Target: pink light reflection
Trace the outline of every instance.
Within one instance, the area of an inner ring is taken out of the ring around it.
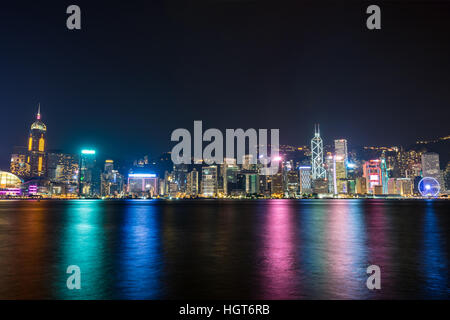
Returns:
[[[266,215],[265,226],[263,237],[264,246],[263,250],[264,260],[264,264],[262,278],[263,299],[289,299],[295,293],[296,287],[294,281],[296,277],[296,265],[297,259],[295,230],[294,221],[295,213],[291,209],[289,202],[282,200],[270,200],[269,209]]]

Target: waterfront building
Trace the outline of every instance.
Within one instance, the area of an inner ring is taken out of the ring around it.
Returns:
[[[85,149],[81,151],[80,157],[78,181],[79,181],[79,195],[85,197],[96,197],[100,196],[101,192],[101,170],[98,168],[96,160],[96,150]]]
[[[269,197],[270,195],[270,189],[271,177],[268,175],[262,175],[260,174],[258,175],[259,179],[259,190],[260,194],[264,195],[265,197]],[[258,171],[259,173],[261,172],[259,171]],[[261,169],[260,167],[259,170]]]
[[[11,156],[10,171],[15,175],[21,178],[26,178],[30,176],[30,165],[27,161],[28,157],[28,155],[26,147],[14,147],[14,150],[12,155]]]
[[[413,192],[414,183],[412,179],[408,178],[389,178],[388,181],[388,194],[395,195],[399,195],[404,197],[407,196],[412,196]]]
[[[57,151],[50,151],[47,155],[47,178],[49,182],[50,195],[54,197],[76,197],[79,191],[78,184],[78,178],[79,160],[77,156],[72,154],[67,154]]]
[[[344,156],[339,155],[335,155],[334,167],[335,173],[334,178],[336,186],[336,190],[337,194],[348,193],[347,186],[347,180],[346,182],[347,176],[346,161],[344,157]]]
[[[187,185],[188,165],[186,164],[174,164],[172,173],[174,181],[172,182],[176,183],[177,187],[177,192],[181,194],[185,194],[187,189]]]
[[[247,184],[246,178],[246,174],[242,171],[240,170],[237,174],[236,183],[234,184],[232,189],[229,189],[229,194],[234,197],[239,196],[237,197],[242,197],[246,195],[246,182]]]
[[[388,180],[386,167],[384,159],[376,159],[374,160],[370,160],[365,162],[363,166],[363,175],[366,180],[366,188],[368,193],[375,194],[374,186],[381,186],[381,194],[388,194],[387,186]]]
[[[335,174],[335,163],[334,165],[335,157],[330,153],[329,152],[326,158],[326,164],[325,162],[326,167],[326,174],[328,182],[328,191],[327,192],[337,194],[337,189],[335,193],[335,178],[334,180]]]
[[[190,196],[191,197],[195,197],[198,195],[199,191],[199,187],[198,180],[199,182],[198,176],[198,172],[195,168],[190,172],[188,173],[187,180],[187,188],[186,195]]]
[[[422,164],[422,176],[425,177],[431,177],[437,180],[441,187],[441,192],[445,189],[445,185],[442,173],[440,169],[440,163],[439,154],[431,152],[426,152],[428,153],[423,153],[421,158]]]
[[[313,193],[320,194],[328,194],[328,181],[325,179],[316,179],[312,181],[312,183]]]
[[[222,173],[223,179],[222,177],[223,185],[223,191],[224,195],[231,195],[231,191],[238,189],[237,186],[237,176],[239,172],[239,168],[236,163],[236,159],[228,158],[224,158],[224,161],[222,165]]]
[[[164,179],[160,179],[159,182],[159,195],[164,196],[165,194],[165,181]]]
[[[0,171],[0,197],[5,196],[17,196],[21,195],[21,189],[23,181],[22,179],[12,173],[3,171]]]
[[[347,193],[350,194],[355,194],[356,192],[356,181],[353,179],[348,179],[347,182]]]
[[[386,193],[383,192],[383,186],[381,185],[374,185],[373,188],[373,194],[376,195],[380,196]]]
[[[202,195],[205,197],[213,197],[217,195],[217,166],[213,165],[209,166],[202,167],[202,179],[201,183],[202,189]]]
[[[176,176],[174,171],[170,172],[166,171],[164,177],[164,191],[161,195],[167,196],[170,197],[176,197],[181,196],[178,181],[176,180]]]
[[[295,197],[299,196],[300,191],[299,182],[299,171],[298,171],[294,169],[289,171],[288,171],[286,179],[287,195],[289,197]]]
[[[311,171],[311,166],[300,166],[299,168],[300,194],[308,194],[312,193]]]
[[[389,178],[388,181],[388,194],[393,195],[400,194],[400,193],[397,189],[397,187],[396,178]]]
[[[299,174],[295,167],[293,160],[285,160],[282,164],[283,180],[284,184],[283,189],[284,187],[284,196],[287,197],[294,197],[298,196],[299,192]]]
[[[156,174],[152,173],[128,173],[128,179],[127,190],[128,194],[134,197],[154,197],[158,195],[158,178]]]
[[[79,159],[77,155],[72,154],[68,154],[57,151],[52,151],[47,154],[47,177],[51,182],[71,184],[77,184],[78,180]]]
[[[109,159],[105,161],[103,174],[102,172],[101,177],[101,193],[102,197],[114,197],[114,198],[123,196],[124,183],[124,179],[122,175],[118,171],[114,169],[114,161]]]
[[[357,179],[356,177],[355,188],[355,192],[356,194],[360,194],[362,195],[367,194],[367,185],[366,178],[362,177],[358,177]]]
[[[22,194],[27,196],[38,197],[48,197],[52,196],[51,185],[48,179],[47,179],[43,177],[34,177],[28,179],[22,183]]]
[[[283,197],[284,193],[283,180],[283,176],[282,172],[279,171],[279,172],[271,176],[271,196],[280,198]]]
[[[245,181],[245,193],[248,194],[258,194],[259,192],[259,176],[257,172],[253,170],[245,170],[240,173],[244,175]]]

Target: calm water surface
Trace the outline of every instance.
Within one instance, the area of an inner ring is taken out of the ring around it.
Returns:
[[[351,200],[260,200],[248,201],[192,200],[178,201],[138,200],[122,201],[75,200],[71,201],[0,201],[0,299],[219,299],[223,298],[244,299],[449,299],[450,201]],[[371,263],[381,267],[381,291],[369,291],[366,286],[366,269]],[[81,269],[81,290],[68,290],[66,285],[68,265],[78,265]]]

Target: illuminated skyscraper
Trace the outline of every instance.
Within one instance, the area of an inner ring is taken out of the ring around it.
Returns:
[[[47,160],[46,165],[46,170],[47,172],[46,177],[50,184],[49,191],[54,196],[67,196],[74,197],[79,194],[78,181],[78,171],[79,161],[77,155],[70,154],[66,154],[56,150],[47,152],[46,156]]]
[[[336,188],[335,188],[338,194],[344,193],[348,193],[347,186],[347,173],[346,162],[345,158],[341,155],[337,155],[333,158],[335,158],[334,165],[334,170],[335,170],[333,178],[335,182]]]
[[[27,162],[30,166],[30,177],[39,177],[44,176],[46,171],[45,166],[46,160],[45,162],[46,132],[46,125],[41,121],[40,104],[38,110],[35,122],[31,126],[28,142],[28,146],[27,151],[28,151]]]
[[[123,195],[123,190],[124,178],[118,171],[114,169],[114,161],[109,159],[105,161],[103,174],[102,172],[101,177],[101,193],[102,197],[119,197]],[[157,192],[160,190],[153,190],[153,192]]]
[[[321,179],[326,179],[326,172],[323,165],[323,142],[320,136],[319,124],[315,125],[315,135],[311,141],[311,158],[312,176],[312,180]]]
[[[27,162],[28,157],[28,153],[26,147],[14,147],[14,150],[12,156],[11,154],[10,172],[21,178],[26,178],[30,176],[30,166]]]
[[[255,194],[259,193],[259,178],[258,173],[254,171],[249,170],[247,171],[243,171],[243,174],[245,178],[245,193],[248,194]]]
[[[256,163],[256,159],[253,159],[253,155],[249,154],[245,155],[244,154],[242,161],[242,169],[247,170],[256,170],[257,166]]]
[[[282,172],[279,172],[271,176],[271,195],[275,197],[283,197],[284,193],[283,182],[283,176]]]
[[[337,194],[337,192],[335,189],[335,156],[331,154],[327,154],[325,162],[326,166],[326,171],[328,183],[328,192],[330,193]]]
[[[299,169],[300,190],[301,195],[302,194],[309,194],[312,192],[311,175],[311,167],[309,166],[300,166]]]
[[[195,168],[190,172],[188,173],[187,180],[187,189],[186,194],[192,197],[196,197],[197,196],[199,192],[198,179],[198,172]]]
[[[443,175],[440,169],[439,154],[430,152],[429,152],[422,154],[421,161],[422,159],[422,176],[425,177],[431,177],[437,180],[441,187],[441,190],[444,190],[445,188],[443,177]]]
[[[363,168],[363,174],[366,179],[367,191],[369,193],[375,194],[375,186],[379,186],[379,190],[378,194],[388,194],[388,179],[385,160],[384,158],[382,159],[371,160],[365,162]]]
[[[207,166],[202,168],[202,183],[201,181],[202,188],[202,192],[203,196],[207,197],[211,197],[216,196],[217,192],[217,166],[211,165],[212,166]]]
[[[338,139],[334,141],[335,145],[335,153],[336,157],[344,159],[345,162],[348,158],[347,141],[346,139]]]
[[[114,161],[109,159],[107,160],[105,160],[104,169],[104,173],[110,174],[114,168]]]
[[[96,161],[96,150],[90,150],[86,149],[81,151],[79,169],[79,195],[87,197],[93,197],[100,196],[101,172],[98,167]]]
[[[228,158],[224,158],[224,163],[222,164],[223,186],[223,191],[225,195],[231,195],[232,191],[237,189],[237,176],[239,172],[239,168],[236,163],[236,159]]]
[[[293,170],[288,171],[286,178],[286,182],[287,192],[288,197],[295,197],[299,195],[300,188],[299,187],[299,173],[298,171],[293,169]]]
[[[153,197],[158,195],[158,189],[159,191],[158,182],[158,178],[156,174],[152,173],[130,173],[128,176],[128,192],[131,196],[144,197]]]
[[[62,183],[69,184],[77,184],[78,180],[78,171],[79,161],[77,156],[72,154],[67,154],[57,151],[49,151],[47,155],[47,178],[52,182]]]

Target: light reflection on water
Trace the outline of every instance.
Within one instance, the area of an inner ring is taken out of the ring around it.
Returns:
[[[326,223],[327,245],[329,254],[327,264],[330,277],[330,281],[327,287],[335,289],[331,293],[333,298],[350,298],[356,296],[365,285],[367,253],[365,243],[365,237],[363,221],[363,214],[361,208],[361,202],[357,200],[337,200],[332,202],[328,208]],[[338,284],[346,284],[342,286]]]
[[[68,203],[61,229],[56,231],[62,235],[58,243],[61,249],[56,252],[57,258],[62,263],[54,270],[54,274],[60,275],[53,282],[54,288],[57,297],[61,299],[75,299],[79,298],[88,299],[93,299],[107,294],[106,287],[106,283],[111,270],[107,268],[107,250],[105,240],[105,227],[103,223],[105,219],[105,212],[101,202],[93,200],[82,200],[80,201],[71,201]],[[68,266],[75,265],[80,267],[81,271],[82,280],[81,284],[82,290],[67,290],[66,282],[61,280],[70,276],[62,266]],[[96,285],[101,282],[103,285]]]
[[[443,236],[443,232],[449,232],[448,228],[443,230],[439,223],[432,201],[427,201],[425,214],[425,218],[423,224],[424,231],[423,234],[423,254],[422,261],[425,272],[425,278],[426,284],[423,288],[429,298],[441,298],[445,297],[444,292],[447,291],[447,299],[450,293],[448,266],[448,251],[444,250],[444,246],[446,239],[448,247],[448,238]]]
[[[195,298],[218,299],[352,299],[407,298],[446,299],[450,297],[448,270],[450,226],[448,201],[323,200],[193,201],[100,201],[72,200],[68,201],[0,201],[0,298],[89,299],[170,299]],[[382,275],[382,290],[370,292],[366,287],[366,268],[372,264],[380,265]],[[81,290],[68,290],[66,285],[68,265],[78,265],[82,272]]]
[[[160,241],[160,229],[157,220],[155,207],[150,204],[137,204],[131,203],[126,209],[120,233],[119,254],[118,261],[120,265],[117,282],[117,290],[119,293],[119,298],[126,299],[155,299],[159,297],[161,293],[160,274],[161,264]]]
[[[296,227],[294,218],[295,212],[291,207],[289,202],[285,202],[280,199],[273,199],[268,202],[268,211],[265,215],[265,222],[263,231],[263,244],[261,251],[264,257],[262,269],[263,273],[262,285],[263,289],[261,299],[270,299],[274,297],[278,299],[286,299],[295,294],[301,294],[301,290],[296,287],[295,276],[299,269],[297,267],[297,252],[294,228]]]

